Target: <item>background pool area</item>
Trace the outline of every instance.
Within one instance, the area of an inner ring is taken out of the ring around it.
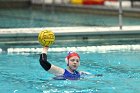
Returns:
[[[15,45],[7,46],[7,51],[4,51],[4,50],[0,52],[0,71],[1,69],[0,76],[0,81],[1,79],[0,86],[0,91],[3,93],[39,93],[50,93],[54,92],[59,93],[115,93],[139,93],[140,91],[139,85],[140,79],[140,65],[139,61],[140,51],[140,45],[137,43],[129,44],[109,45],[97,44],[93,43],[93,41],[77,43],[77,41],[69,41],[69,44],[65,44],[65,40],[64,42],[54,44],[49,50],[48,54],[48,58],[50,62],[54,64],[63,68],[67,67],[66,66],[64,59],[68,51],[74,50],[78,52],[80,54],[81,58],[81,65],[78,70],[80,70],[92,73],[92,75],[88,75],[83,78],[85,79],[76,80],[78,81],[62,80],[53,80],[52,77],[55,77],[43,70],[39,63],[39,55],[41,51],[41,46],[37,44],[36,46],[34,45]],[[104,76],[94,77],[92,76],[95,74],[101,74]]]
[[[14,0],[8,0],[8,4],[5,0],[2,0],[0,8],[0,92],[3,93],[140,93],[140,54],[140,13],[139,8],[124,8],[123,17],[123,27],[121,30],[119,27],[119,13],[118,9],[113,7],[85,6],[84,7],[76,5],[57,4],[55,5],[47,4],[41,5],[31,4],[31,2],[25,2],[31,0],[23,0],[25,3]],[[79,68],[80,71],[85,71],[91,73],[90,75],[85,75],[79,80],[53,80],[54,75],[50,74],[43,69],[40,65],[39,61],[39,57],[42,50],[42,46],[38,43],[37,37],[39,32],[46,29],[51,30],[55,33],[56,39],[53,45],[49,48],[48,53],[48,61],[51,63],[66,69],[65,58],[68,51],[74,51],[78,52],[81,58],[81,64]],[[56,1],[54,0],[45,0],[48,1]],[[33,0],[38,2],[40,0]],[[95,77],[94,75],[100,75]]]
[[[41,27],[57,27],[74,26],[101,26],[105,27],[110,26],[119,26],[119,23],[118,16],[100,15],[93,14],[87,13],[88,14],[83,13],[79,13],[67,12],[54,11],[54,12],[41,9],[40,10],[38,9],[27,8],[23,9],[25,8],[21,9],[0,9],[0,28],[24,28]],[[140,25],[140,18],[130,17],[124,17],[123,20],[123,25],[126,26],[130,26]]]

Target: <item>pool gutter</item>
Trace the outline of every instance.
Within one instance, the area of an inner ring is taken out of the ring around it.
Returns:
[[[119,27],[86,27],[80,26],[82,27],[55,27],[37,28],[16,28],[0,29],[0,43],[8,43],[17,42],[21,43],[33,42],[37,42],[37,37],[39,32],[46,29],[51,30],[55,33],[56,39],[57,40],[84,40],[101,39],[123,39],[136,40],[140,40],[140,26],[124,26],[122,30],[119,29]]]

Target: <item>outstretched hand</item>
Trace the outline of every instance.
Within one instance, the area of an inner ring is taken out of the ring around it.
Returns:
[[[49,48],[50,47],[46,46],[44,47],[43,48],[42,53],[47,53],[47,52]]]

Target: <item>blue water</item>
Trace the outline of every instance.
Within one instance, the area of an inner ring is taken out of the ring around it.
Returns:
[[[56,11],[52,13],[51,11],[43,10],[44,9],[37,10],[33,10],[28,8],[26,9],[0,9],[0,28],[23,28],[40,27],[53,27],[70,26],[106,26],[117,26],[119,25],[118,16],[113,16],[89,14],[87,12],[87,14],[67,12],[56,12]],[[123,17],[123,24],[124,26],[135,25],[140,25],[140,18],[127,17]]]
[[[129,51],[126,47],[123,51],[123,49],[111,51],[98,51],[98,50],[95,52],[86,50],[84,51],[80,51],[80,48],[77,52],[80,54],[81,58],[81,64],[79,68],[79,70],[80,70],[92,73],[91,75],[88,75],[84,77],[84,79],[77,80],[73,81],[69,80],[53,80],[52,77],[55,77],[43,70],[38,61],[39,59],[39,52],[34,53],[28,52],[10,52],[2,51],[0,54],[0,92],[3,93],[50,93],[54,92],[59,93],[139,93],[140,91],[140,67],[140,61],[139,63],[140,57],[140,50],[130,49]],[[51,47],[54,48],[54,51],[50,50],[48,53],[48,59],[51,63],[66,69],[66,65],[64,59],[67,53],[67,51],[57,51],[57,49],[56,48],[61,45],[55,45]],[[26,46],[27,45],[19,45],[21,46],[16,46],[14,47],[23,48],[31,48],[34,46],[30,45]],[[92,76],[95,74],[101,74],[104,76],[94,77]],[[40,48],[41,48],[40,44],[33,47]],[[78,45],[72,43],[74,48]],[[86,47],[87,46],[83,46],[85,44],[83,44],[82,47]],[[65,46],[63,46],[63,48],[68,48]],[[70,44],[66,46],[72,45],[69,41]],[[105,45],[104,48],[106,48]]]

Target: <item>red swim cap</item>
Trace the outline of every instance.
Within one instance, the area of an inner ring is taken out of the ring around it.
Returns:
[[[69,58],[74,57],[72,56],[77,56],[80,60],[80,56],[75,52],[69,52],[66,58],[69,60]]]
[[[71,57],[76,56],[80,59],[80,56],[75,52],[69,52],[65,59],[65,61],[67,64],[68,66],[68,61]]]

